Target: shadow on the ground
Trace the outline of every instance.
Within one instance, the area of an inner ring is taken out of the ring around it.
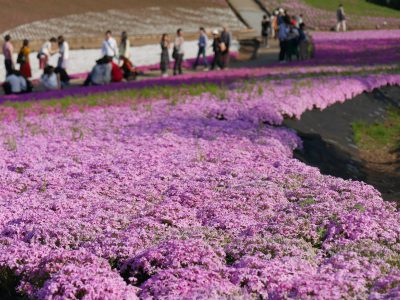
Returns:
[[[299,132],[298,133],[303,142],[303,149],[294,151],[294,157],[302,161],[309,165],[314,166],[319,168],[322,174],[335,176],[347,179],[362,180],[363,182],[366,178],[366,173],[364,172],[362,163],[351,158],[351,154],[341,149],[332,143],[326,141],[318,134],[303,133]]]

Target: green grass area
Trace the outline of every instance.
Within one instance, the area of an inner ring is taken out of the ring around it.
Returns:
[[[331,11],[335,11],[338,7],[339,3],[342,3],[347,14],[361,15],[364,16],[387,17],[400,18],[400,11],[395,9],[390,8],[372,3],[365,0],[303,0],[308,4],[315,7]]]
[[[354,134],[354,140],[358,146],[364,149],[380,149],[384,148],[389,149],[395,149],[400,147],[400,108],[392,108],[388,110],[387,118],[384,122],[372,124],[367,124],[364,122],[354,122],[352,126]]]

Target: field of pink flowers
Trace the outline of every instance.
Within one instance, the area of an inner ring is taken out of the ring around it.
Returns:
[[[400,75],[374,75],[257,82],[248,87],[235,82],[222,98],[208,93],[181,98],[177,103],[166,100],[151,101],[132,106],[95,107],[88,110],[31,115],[22,119],[9,118],[1,123],[0,130],[0,293],[6,300],[24,296],[33,299],[337,299],[394,299],[400,297],[400,213],[394,204],[385,202],[374,188],[363,183],[321,175],[318,170],[292,158],[293,149],[301,146],[301,141],[293,131],[280,126],[284,115],[299,117],[305,110],[317,107],[322,109],[335,102],[348,100],[360,93],[389,84],[400,84]]]

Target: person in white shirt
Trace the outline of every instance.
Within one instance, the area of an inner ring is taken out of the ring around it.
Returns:
[[[55,72],[54,68],[51,66],[47,66],[44,70],[44,72],[41,77],[40,80],[43,86],[46,90],[57,90],[61,88],[59,78]]]
[[[103,42],[101,52],[103,57],[106,56],[117,58],[119,57],[119,52],[116,40],[112,37],[112,34],[110,30],[109,30],[106,32],[105,39]]]
[[[60,55],[58,60],[57,67],[62,69],[66,70],[67,68],[69,57],[69,45],[67,41],[66,42],[63,36],[59,36],[58,38],[59,50],[59,55]]]
[[[28,92],[28,84],[26,79],[21,75],[19,71],[14,70],[13,69],[7,77],[3,86],[5,94],[19,94]]]
[[[42,46],[38,54],[39,64],[40,69],[43,71],[48,64],[48,63],[50,56],[51,56],[57,52],[53,48],[53,46],[56,42],[57,44],[57,39],[54,37],[53,37],[49,39],[51,40],[45,42]]]

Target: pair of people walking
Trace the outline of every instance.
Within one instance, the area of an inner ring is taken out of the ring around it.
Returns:
[[[230,50],[232,39],[231,33],[228,31],[226,26],[224,26],[221,35],[217,29],[212,32],[213,40],[211,47],[212,47],[214,53],[214,57],[211,65],[211,69],[215,69],[217,67],[223,69],[228,67],[230,54]],[[200,57],[202,57],[204,66],[207,71],[208,69],[208,63],[206,55],[206,50],[208,43],[208,38],[205,29],[201,26],[200,31],[198,46],[199,47],[197,56],[196,60],[194,64],[194,69],[198,66]]]
[[[173,75],[181,74],[183,73],[182,68],[185,52],[184,45],[185,47],[184,35],[183,31],[180,27],[176,32],[176,36],[173,44],[173,48],[172,57],[174,60]],[[161,38],[160,44],[161,48],[161,52],[160,67],[163,78],[164,77],[168,76],[168,71],[170,63],[169,50],[171,47],[170,39],[168,34],[164,33]]]

